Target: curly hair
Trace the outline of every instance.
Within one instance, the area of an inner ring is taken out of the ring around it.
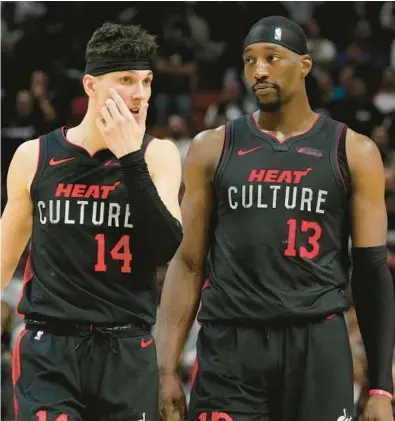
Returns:
[[[125,25],[107,22],[95,31],[92,36],[87,45],[85,57],[86,59],[99,56],[106,57],[119,57],[139,59],[152,59],[156,52],[157,48],[156,37],[150,34],[139,26],[133,25]]]

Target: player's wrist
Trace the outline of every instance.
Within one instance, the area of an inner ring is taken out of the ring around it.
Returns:
[[[388,398],[391,400],[393,399],[393,394],[390,392],[385,390],[379,389],[370,389],[369,392],[369,396],[380,396]]]
[[[160,376],[164,377],[167,376],[172,376],[176,375],[177,371],[177,368],[172,366],[159,366],[159,372]]]
[[[138,149],[133,151],[127,152],[118,158],[120,162],[120,164],[124,167],[132,167],[139,164],[144,163],[145,163],[145,159],[143,150],[142,149]]]

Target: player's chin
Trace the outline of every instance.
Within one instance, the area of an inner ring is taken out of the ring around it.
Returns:
[[[278,111],[281,107],[281,102],[279,98],[275,99],[277,100],[265,101],[259,101],[258,99],[258,106],[261,111],[266,112],[274,112]]]

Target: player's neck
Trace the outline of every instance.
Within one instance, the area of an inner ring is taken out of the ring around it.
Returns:
[[[92,155],[98,151],[107,148],[106,144],[96,124],[97,115],[88,108],[88,110],[84,118],[81,123],[77,126],[68,130],[67,135],[68,140],[73,143],[82,147],[88,151]]]
[[[283,134],[286,137],[295,135],[296,132],[302,132],[308,129],[313,123],[318,116],[312,111],[306,96],[282,105],[280,110],[275,113],[267,113],[259,110],[255,115],[258,125],[262,130],[279,133]]]

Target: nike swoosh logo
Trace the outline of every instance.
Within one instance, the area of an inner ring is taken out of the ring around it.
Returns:
[[[152,338],[147,341],[144,340],[144,338],[142,338],[141,343],[141,348],[147,348],[152,343],[154,338],[152,337],[150,337]]]
[[[69,158],[57,160],[54,158],[51,159],[49,163],[50,166],[53,166],[61,164],[75,159],[75,157],[70,157],[72,158]]]
[[[237,153],[238,156],[242,156],[248,154],[257,150],[261,149],[264,146],[257,146],[257,147],[250,149],[245,150],[239,149]]]

